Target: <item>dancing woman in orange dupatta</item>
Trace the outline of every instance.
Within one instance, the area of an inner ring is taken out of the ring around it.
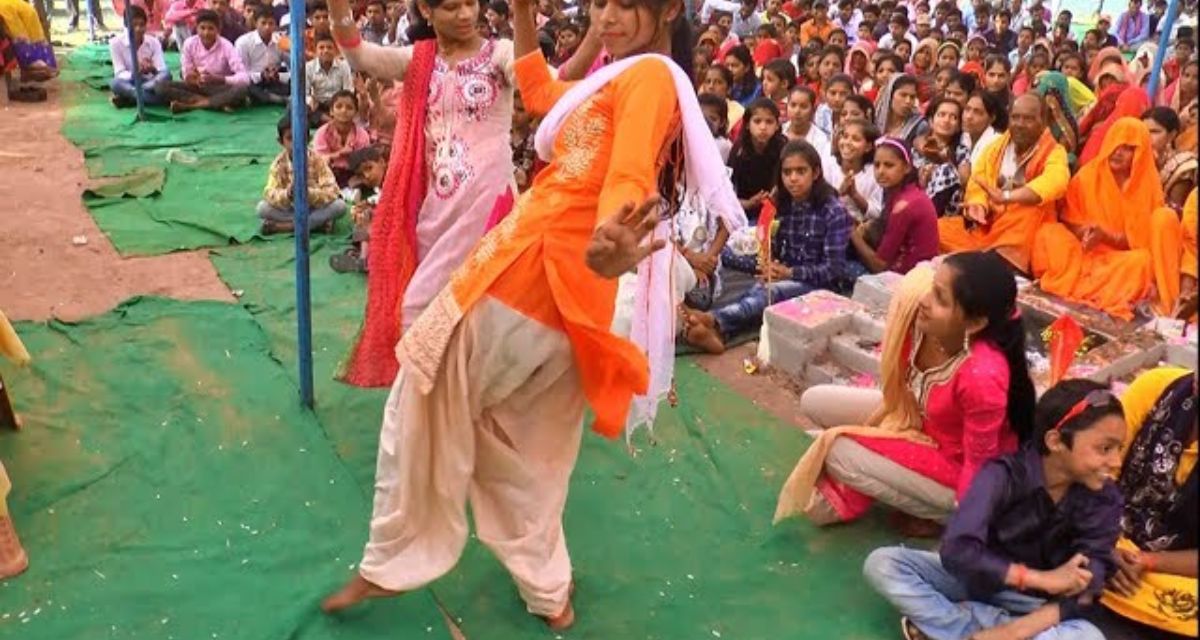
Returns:
[[[671,230],[656,227],[661,215],[656,189],[681,187],[685,197],[697,197],[733,231],[747,224],[687,74],[666,56],[677,38],[690,38],[680,0],[636,0],[593,4],[592,19],[614,61],[575,85],[555,80],[537,45],[531,0],[514,0],[516,78],[527,110],[542,119],[537,136],[538,154],[548,162],[506,218],[486,235],[423,315],[406,332],[397,350],[402,365],[384,411],[369,539],[355,577],[321,606],[331,613],[365,600],[420,588],[451,570],[468,539],[467,502],[471,504],[477,537],[508,568],[529,611],[561,630],[575,619],[570,599],[573,576],[561,518],[580,442],[585,404],[595,413],[594,430],[610,438],[620,434],[634,405],[638,418],[652,423],[658,400],[669,392],[674,348],[675,319],[670,277],[674,252],[662,251]],[[611,333],[619,276],[637,267],[635,300],[629,341]],[[468,0],[445,0],[433,12],[459,8]],[[690,52],[675,51],[690,68]]]
[[[1121,118],[1109,130],[1096,157],[1081,168],[1068,187],[1065,210],[1061,222],[1049,223],[1040,228],[1035,241],[1033,268],[1043,290],[1102,310],[1124,319],[1132,318],[1134,305],[1155,290],[1154,307],[1159,314],[1171,314],[1180,292],[1182,234],[1178,217],[1166,206],[1147,127],[1139,118]]]
[[[356,386],[382,387],[393,383],[398,367],[394,351],[400,337],[445,286],[453,270],[461,265],[483,234],[487,223],[510,209],[514,182],[509,139],[513,106],[513,49],[509,40],[488,41],[462,26],[463,17],[439,11],[446,0],[430,0],[425,9],[434,20],[419,19],[409,33],[416,44],[397,48],[362,42],[355,27],[337,23],[351,15],[346,1],[329,3],[342,51],[353,68],[381,81],[403,80],[388,172],[370,229],[371,250],[368,255],[368,295],[362,330],[338,377]]]

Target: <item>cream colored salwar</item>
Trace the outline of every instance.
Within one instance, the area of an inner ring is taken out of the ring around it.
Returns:
[[[369,581],[390,590],[405,591],[419,588],[447,573],[459,559],[469,534],[465,508],[470,501],[478,537],[510,571],[531,614],[558,616],[567,604],[572,572],[561,520],[569,480],[580,446],[585,401],[566,334],[538,322],[487,296],[469,310],[452,334],[441,366],[428,394],[422,394],[415,383],[407,381],[403,366],[387,401],[379,446],[374,511],[360,572]]]

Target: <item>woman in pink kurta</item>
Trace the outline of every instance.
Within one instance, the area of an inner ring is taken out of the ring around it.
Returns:
[[[399,366],[392,352],[401,334],[414,322],[446,284],[452,272],[463,263],[492,220],[511,208],[511,193],[515,193],[510,138],[513,104],[513,42],[476,39],[464,42],[451,60],[424,39],[414,45],[397,48],[366,43],[341,49],[353,68],[382,82],[403,81],[409,97],[419,94],[424,104],[400,102],[387,179],[371,230],[373,246],[393,247],[393,253],[413,251],[411,255],[397,256],[373,251],[369,268],[367,313],[362,332],[341,377],[358,386],[386,386],[394,380]]]
[[[875,499],[921,520],[942,521],[950,514],[980,467],[989,458],[1016,450],[1020,434],[1031,429],[1034,391],[1025,362],[1024,329],[1015,303],[1016,287],[1012,274],[995,254],[965,253],[948,257],[936,271],[931,290],[921,298],[899,363],[884,363],[886,367],[899,365],[920,417],[920,428],[904,438],[891,433],[873,437],[860,430],[840,436],[829,448],[807,515],[819,524],[848,521],[863,515]],[[874,390],[823,386],[810,389],[801,401],[802,410],[822,426],[872,423],[871,414],[878,413],[883,394]]]

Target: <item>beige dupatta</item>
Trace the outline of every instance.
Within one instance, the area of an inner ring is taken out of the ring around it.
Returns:
[[[913,324],[921,298],[932,288],[933,269],[923,265],[911,270],[902,280],[890,303],[882,345],[881,368],[883,403],[865,425],[840,426],[824,430],[803,455],[782,488],[774,517],[774,523],[804,512],[809,506],[826,457],[835,439],[843,435],[859,435],[880,438],[902,438],[927,444],[932,442],[923,432],[921,410],[908,384],[909,357],[906,351],[910,348]]]

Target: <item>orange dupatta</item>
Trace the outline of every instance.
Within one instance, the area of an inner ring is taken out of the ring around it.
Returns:
[[[1092,160],[1081,167],[1069,186],[1066,198],[1066,219],[1073,223],[1083,223],[1089,219],[1101,225],[1105,230],[1126,236],[1131,248],[1147,248],[1150,244],[1149,214],[1166,204],[1146,125],[1135,117],[1124,117],[1113,122]],[[1127,145],[1135,148],[1130,177],[1123,188],[1118,184],[1108,164],[1109,158],[1118,147]],[[1136,205],[1136,211],[1147,214],[1139,216],[1128,212],[1130,205]]]

